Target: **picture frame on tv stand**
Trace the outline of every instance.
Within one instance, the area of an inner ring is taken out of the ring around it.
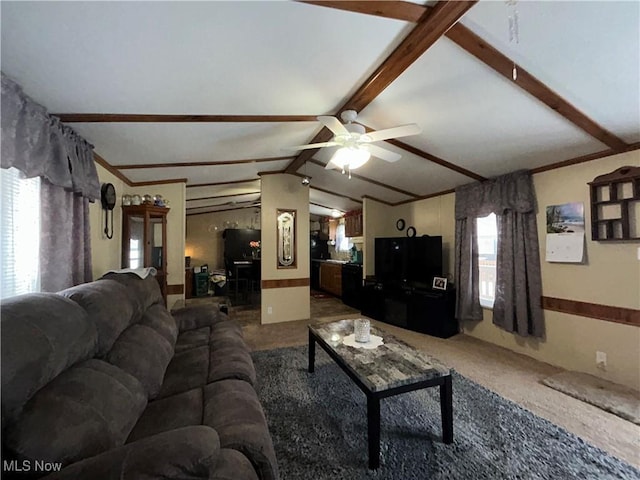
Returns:
[[[432,288],[436,290],[446,290],[447,288],[447,278],[443,277],[434,277],[433,280]]]

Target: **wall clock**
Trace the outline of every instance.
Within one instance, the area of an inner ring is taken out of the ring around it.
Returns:
[[[405,222],[404,219],[401,218],[397,220],[396,224],[396,228],[400,231],[404,230],[405,226]]]

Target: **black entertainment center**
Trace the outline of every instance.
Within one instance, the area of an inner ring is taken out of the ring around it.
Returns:
[[[376,276],[365,280],[362,292],[362,314],[371,318],[423,333],[443,338],[447,338],[458,333],[458,324],[455,318],[455,290],[449,286],[446,290],[432,289],[433,277],[442,277],[442,236],[424,236],[420,237],[375,238],[375,268]]]

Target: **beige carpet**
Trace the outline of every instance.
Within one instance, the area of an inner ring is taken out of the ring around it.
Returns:
[[[607,411],[636,424],[640,425],[640,392],[625,386],[616,384],[582,372],[565,371],[543,379],[542,383],[554,389]]]
[[[640,468],[640,426],[594,406],[543,385],[541,381],[564,370],[465,335],[457,335],[449,339],[437,338],[374,321],[375,325],[415,347],[435,356],[466,377],[577,435],[589,443],[635,466]],[[333,298],[311,299],[311,319],[281,323],[261,325],[259,307],[232,307],[229,314],[242,324],[246,342],[253,351],[308,344],[308,324],[312,322],[336,320],[360,315],[358,311],[344,305],[340,300]],[[208,302],[216,302],[215,297]]]

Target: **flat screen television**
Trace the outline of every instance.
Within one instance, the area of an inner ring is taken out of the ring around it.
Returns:
[[[421,237],[384,237],[375,239],[375,275],[377,280],[389,284],[408,284],[416,286],[431,286],[433,277],[442,275],[442,236],[423,236]]]

